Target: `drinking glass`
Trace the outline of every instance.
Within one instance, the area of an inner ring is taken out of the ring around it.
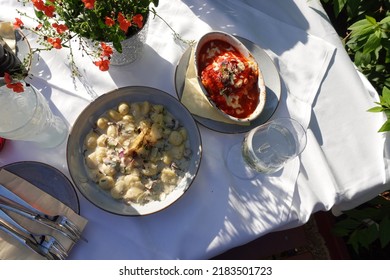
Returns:
[[[9,89],[4,84],[0,88],[0,136],[6,139],[15,140],[31,141],[35,142],[40,146],[46,148],[56,147],[62,143],[68,134],[68,130],[66,125],[62,119],[52,113],[48,103],[42,94],[31,86],[25,86],[24,92],[20,93],[16,93]]]
[[[227,166],[233,175],[243,179],[249,179],[254,177],[260,173],[269,174],[276,172],[282,168],[289,161],[293,159],[303,151],[306,145],[306,131],[299,122],[290,118],[278,118],[250,130],[245,136],[242,142],[235,145],[229,150],[226,160]]]

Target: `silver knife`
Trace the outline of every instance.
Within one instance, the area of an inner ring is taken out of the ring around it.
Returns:
[[[13,202],[25,208],[31,212],[44,216],[45,214],[39,211],[19,196],[4,186],[0,184],[0,198],[1,196],[12,202]]]
[[[0,221],[0,230],[4,232],[32,251],[46,258],[47,259],[52,260],[54,259],[52,255],[47,253],[44,253],[38,245],[33,242],[29,239],[26,238],[22,235],[18,233],[13,229],[7,225]]]
[[[61,227],[55,222],[51,220],[46,218],[46,214],[42,212],[35,208],[16,194],[4,186],[0,184],[0,208],[8,210],[18,214],[29,219],[37,222],[59,232],[69,238],[73,243],[77,242],[77,238],[71,233],[65,232],[62,227]]]

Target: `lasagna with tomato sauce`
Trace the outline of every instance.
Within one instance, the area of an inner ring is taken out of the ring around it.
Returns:
[[[205,44],[200,50],[198,61],[199,69],[198,75],[201,77],[201,81],[210,98],[218,108],[227,114],[237,118],[244,118],[250,116],[255,110],[259,101],[260,91],[258,85],[258,79],[259,71],[258,66],[255,60],[246,58],[230,44],[221,40],[213,40]]]

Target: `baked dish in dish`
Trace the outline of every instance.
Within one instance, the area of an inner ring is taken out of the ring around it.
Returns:
[[[195,60],[197,72],[201,86],[210,102],[214,106],[230,118],[239,121],[250,121],[257,117],[261,112],[265,103],[265,87],[261,72],[257,62],[243,44],[233,37],[228,34],[221,32],[212,32],[203,36],[198,43],[195,53]]]

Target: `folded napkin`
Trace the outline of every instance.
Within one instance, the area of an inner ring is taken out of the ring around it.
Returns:
[[[86,219],[80,216],[71,209],[61,202],[33,185],[25,180],[6,170],[2,169],[0,172],[0,184],[6,187],[10,190],[19,195],[28,202],[33,205],[39,205],[40,210],[50,215],[64,215],[77,225],[80,230],[83,231],[87,223]],[[44,258],[25,247],[4,232],[0,231],[0,259],[5,259],[14,260],[19,259],[23,260],[36,259],[44,259]],[[72,249],[74,243],[61,234],[42,225],[13,213],[9,212],[7,213],[24,226],[35,233],[45,233],[53,235],[54,237],[58,239],[68,252]]]
[[[185,105],[190,112],[196,115],[213,120],[227,123],[236,124],[237,123],[221,115],[216,108],[211,105],[209,101],[203,93],[197,77],[196,69],[194,61],[194,55],[196,49],[192,48],[188,66],[186,76],[181,102]],[[240,124],[249,124],[249,122],[243,122]]]

